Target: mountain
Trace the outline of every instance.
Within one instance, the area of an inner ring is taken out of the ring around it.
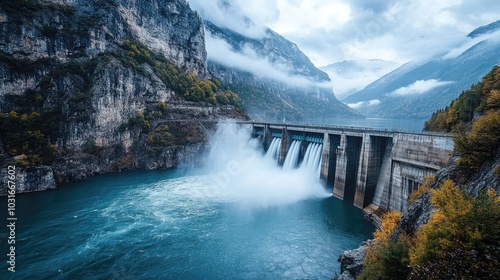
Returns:
[[[428,117],[437,109],[445,107],[463,91],[467,89],[489,71],[492,67],[500,62],[500,32],[498,32],[498,22],[478,28],[468,35],[466,43],[444,54],[432,58],[426,61],[416,61],[408,63],[372,83],[362,90],[351,95],[342,101],[363,112],[366,116],[375,117],[407,118]]]
[[[270,29],[265,29],[265,35],[259,38],[252,38],[227,28],[218,26],[207,20],[205,21],[206,31],[209,72],[241,97],[243,106],[250,117],[255,120],[278,121],[324,121],[334,118],[360,117],[358,113],[346,106],[336,99],[332,92],[328,75],[315,67],[296,45],[292,43]]]
[[[473,38],[478,37],[482,35],[485,35],[490,34],[499,30],[500,30],[500,20],[478,28],[473,31],[466,36]]]
[[[335,63],[319,68],[320,69],[329,75],[330,79],[334,81],[332,86],[336,97],[341,100],[353,93],[357,92],[376,80],[388,73],[397,68],[398,64],[396,63],[378,59],[361,59],[359,60],[347,60]]]
[[[84,179],[97,174],[137,168],[154,169],[196,164],[205,148],[211,123],[223,119],[248,119],[238,109],[238,97],[216,81],[210,81],[207,66],[203,21],[189,6],[185,0],[74,0],[70,1],[48,0],[41,1],[29,0],[18,1],[0,0],[0,103],[0,165],[16,165],[18,179],[16,193],[54,188],[61,183]],[[6,190],[3,186],[0,192],[5,194]]]

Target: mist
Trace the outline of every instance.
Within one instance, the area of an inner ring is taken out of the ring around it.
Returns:
[[[283,170],[271,157],[265,157],[257,139],[251,139],[251,127],[241,127],[233,123],[221,123],[218,127],[210,142],[210,150],[207,161],[207,169],[212,186],[211,191],[218,192],[224,196],[228,195],[234,197],[241,207],[260,208],[294,203],[305,199],[329,197],[330,195],[321,184],[317,173],[304,169]]]
[[[205,30],[206,35],[205,39],[206,43],[208,59],[223,65],[245,71],[260,78],[265,78],[280,82],[290,86],[305,88],[315,87],[324,88],[332,88],[331,82],[320,82],[314,81],[305,76],[291,74],[292,70],[289,66],[283,63],[272,62],[266,57],[260,56],[254,48],[249,44],[242,46],[242,51],[236,51],[224,40],[211,33],[209,30]]]

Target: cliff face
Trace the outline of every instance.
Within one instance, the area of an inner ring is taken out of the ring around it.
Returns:
[[[182,67],[191,73],[206,75],[206,53],[204,39],[203,24],[198,15],[190,9],[186,1],[155,0],[151,1],[139,0],[53,0],[37,1],[31,0],[13,1],[1,0],[2,6],[0,12],[1,34],[0,42],[3,51],[15,54],[20,58],[28,58],[32,61],[43,58],[65,62],[75,58],[94,58],[100,53],[116,48],[117,44],[125,40],[136,40],[150,47],[152,51],[160,52],[177,65]]]
[[[8,164],[17,164],[20,183],[17,192],[35,191],[54,187],[59,183],[84,179],[95,174],[137,168],[155,169],[197,164],[200,160],[195,156],[203,153],[212,122],[222,119],[247,119],[232,106],[213,103],[184,101],[184,89],[196,84],[196,80],[208,78],[203,22],[184,0],[156,0],[150,1],[134,0],[96,0],[0,1],[0,104],[3,148],[0,152],[3,168]],[[16,147],[16,140],[28,141],[24,147]]]
[[[161,53],[174,64],[195,75],[206,76],[206,54],[204,40],[203,24],[195,12],[190,10],[185,1],[130,1],[112,0],[90,1],[47,1],[43,2],[31,1],[3,1],[0,10],[0,42],[2,56],[2,61],[0,87],[2,111],[12,104],[5,102],[7,96],[23,95],[26,91],[34,89],[39,85],[41,78],[60,64],[75,62],[85,63],[98,58],[100,54],[116,50],[118,46],[126,40],[141,42],[153,51]],[[136,78],[119,68],[120,72],[108,77],[125,83],[124,78]],[[58,88],[79,83],[66,74],[66,83]],[[120,65],[108,65],[106,60],[103,68],[113,71]],[[161,92],[159,97],[167,97],[165,89],[160,88]],[[140,91],[144,89],[138,88],[129,91]],[[146,83],[145,88],[152,87]],[[72,88],[65,90],[70,93]],[[117,86],[112,83],[107,86]]]

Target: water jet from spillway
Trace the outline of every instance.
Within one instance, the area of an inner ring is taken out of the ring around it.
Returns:
[[[210,142],[210,150],[207,161],[207,169],[213,181],[217,187],[217,191],[235,196],[244,205],[254,207],[263,207],[293,203],[301,200],[313,198],[327,197],[331,195],[324,189],[315,173],[304,169],[294,169],[297,165],[301,142],[295,141],[289,152],[283,168],[277,165],[275,157],[282,139],[275,138],[271,144],[273,150],[263,155],[259,148],[256,139],[251,139],[251,129],[231,124],[225,123],[219,125],[217,130]],[[319,146],[311,156],[315,159],[320,151]]]

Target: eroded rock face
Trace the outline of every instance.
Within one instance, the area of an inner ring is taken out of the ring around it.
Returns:
[[[346,251],[341,254],[338,259],[341,265],[341,274],[336,279],[343,280],[352,280],[356,278],[361,272],[363,268],[363,264],[366,254],[365,252],[366,248],[373,245],[373,242],[370,240],[361,244],[361,246],[356,249]]]
[[[13,1],[0,8],[0,49],[3,57],[0,61],[0,109],[4,110],[9,107],[5,102],[6,95],[23,95],[27,90],[36,88],[43,77],[50,74],[56,63],[66,63],[74,60],[83,63],[96,58],[104,53],[116,51],[117,46],[128,40],[140,42],[153,51],[163,54],[169,60],[189,73],[202,78],[207,78],[206,54],[203,23],[197,14],[190,9],[186,1],[182,0],[172,1],[162,0],[148,1],[108,0],[91,1],[81,0],[67,1],[27,1],[32,4],[17,4]],[[25,63],[17,63],[17,67],[9,67],[9,60],[15,60]],[[109,65],[107,69],[113,71],[113,66]]]
[[[31,192],[47,190],[56,188],[56,183],[54,178],[53,169],[49,166],[39,166],[35,167],[28,168],[16,167],[15,170],[15,180],[12,180],[16,187],[16,194],[19,193]],[[0,175],[2,176],[1,180],[2,186],[0,189],[0,195],[7,195],[9,190],[7,180],[8,180],[7,171],[7,166],[1,170]]]
[[[45,0],[43,1],[28,1],[36,4],[19,4],[11,3],[0,9],[0,29],[2,33],[0,43],[3,51],[34,60],[42,58],[56,59],[63,62],[75,58],[93,58],[102,52],[113,50],[117,44],[126,40],[136,40],[163,54],[177,65],[184,68],[190,73],[206,75],[206,51],[205,47],[203,23],[197,14],[189,8],[188,3],[184,0],[98,0],[94,1],[80,0]]]
[[[53,188],[58,184],[85,179],[98,174],[135,169],[155,169],[202,164],[202,156],[211,128],[195,129],[200,135],[186,139],[183,131],[175,130],[175,122],[182,121],[190,127],[208,126],[203,122],[231,119],[242,120],[248,118],[231,106],[218,106],[206,103],[186,102],[183,97],[184,92],[180,92],[163,76],[170,74],[153,69],[154,65],[133,57],[142,51],[132,54],[122,47],[128,43],[132,49],[138,46],[164,58],[177,69],[167,71],[180,71],[197,79],[208,79],[203,22],[184,0],[36,0],[30,1],[4,1],[0,7],[0,112],[49,112],[52,119],[46,120],[54,123],[50,143],[54,143],[57,150],[57,158],[50,165],[33,168],[20,168],[18,192],[36,191]],[[17,164],[10,154],[4,153],[5,147],[0,144],[0,157],[2,170],[9,164]],[[156,138],[168,137],[187,141],[161,141]],[[0,193],[5,194],[3,184]],[[158,127],[167,124],[162,128],[158,133]],[[159,103],[163,104],[161,109],[157,108]]]
[[[425,192],[417,199],[411,204],[409,208],[407,213],[401,217],[399,225],[394,232],[392,238],[395,239],[399,236],[400,233],[405,233],[410,236],[416,233],[419,228],[428,222],[432,213],[434,208],[430,201],[430,193]]]

